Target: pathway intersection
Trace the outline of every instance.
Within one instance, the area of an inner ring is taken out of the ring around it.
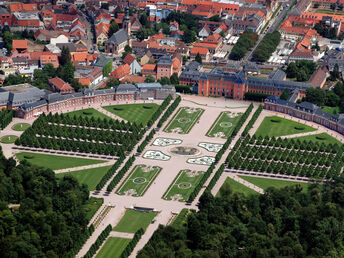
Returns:
[[[128,208],[138,207],[151,208],[158,212],[154,223],[149,225],[130,257],[135,257],[138,251],[143,248],[157,228],[159,224],[166,225],[184,208],[198,210],[197,204],[200,197],[209,183],[214,173],[208,179],[194,201],[190,204],[176,200],[168,200],[162,199],[181,170],[200,171],[206,171],[209,166],[200,164],[196,162],[188,162],[189,158],[205,160],[209,157],[215,157],[216,153],[214,150],[219,149],[225,142],[226,138],[206,136],[209,130],[222,112],[227,111],[238,113],[244,113],[250,102],[228,100],[220,98],[211,98],[183,95],[179,107],[175,110],[146,147],[141,155],[136,155],[136,160],[122,179],[110,193],[105,190],[112,179],[108,180],[102,190],[90,192],[92,197],[103,198],[104,202],[92,219],[90,223],[98,222],[95,231],[79,252],[77,257],[83,257],[101,233],[109,223],[114,227],[120,220]],[[136,165],[159,166],[161,170],[142,196],[136,197],[128,195],[120,195],[116,193]],[[188,133],[184,134],[180,131],[168,132],[164,130],[181,107],[196,108],[205,110],[192,127]],[[249,133],[253,135],[265,117],[275,115],[282,117],[314,127],[316,131],[285,137],[303,136],[326,132],[344,143],[340,135],[316,124],[296,119],[283,114],[263,110]],[[260,193],[264,193],[264,190],[238,177],[243,173],[237,173],[233,170],[225,170],[211,191],[215,195],[228,177]],[[239,139],[242,132],[258,106],[255,106],[231,144],[215,167],[214,172],[223,164],[231,149]],[[108,161],[100,164],[56,170],[55,173],[61,173],[113,165],[115,160],[104,160]],[[20,136],[21,132],[11,129],[13,125],[22,121],[15,118],[12,123],[0,132],[0,137],[6,135],[13,135]],[[14,144],[1,144],[5,156],[9,157],[20,150],[15,148]],[[146,151],[161,153],[169,157],[167,160],[159,159],[144,158]],[[147,130],[142,139],[137,143],[135,148],[126,158],[118,170],[123,166],[130,156],[135,154],[139,146],[151,130]],[[188,150],[196,150],[189,155],[185,153],[181,154],[173,150],[176,146],[184,147]],[[130,238],[134,235],[112,231],[109,237],[117,237]],[[97,106],[95,109],[115,119],[121,119],[102,108]],[[67,152],[58,154],[73,157],[80,157]],[[261,172],[261,177],[271,176]],[[300,180],[291,177],[286,180]],[[157,122],[151,128],[156,128]],[[26,122],[32,124],[33,120]],[[85,158],[91,158],[88,154]],[[98,158],[102,159],[101,154]]]

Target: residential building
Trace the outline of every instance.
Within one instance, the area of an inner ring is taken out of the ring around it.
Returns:
[[[48,80],[50,86],[53,92],[57,92],[61,94],[62,95],[67,94],[74,93],[74,89],[69,84],[65,82],[61,79],[59,77],[55,77]]]
[[[126,57],[123,60],[123,62],[129,65],[131,69],[131,74],[136,74],[141,73],[142,68],[140,64],[137,61],[134,55],[133,55],[129,53],[128,53]]]
[[[163,55],[159,60],[156,67],[157,67],[157,79],[162,79],[160,78],[165,77],[170,78],[170,77],[173,73],[172,67],[173,63],[170,56],[166,55]]]

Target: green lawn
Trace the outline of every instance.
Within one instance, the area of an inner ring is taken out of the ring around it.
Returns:
[[[323,111],[331,114],[339,114],[340,112],[339,107],[335,107],[323,106],[322,109]]]
[[[6,144],[11,144],[15,142],[18,137],[13,135],[6,135],[2,137],[1,136],[0,142]]]
[[[145,230],[149,225],[157,214],[156,212],[142,212],[134,210],[126,210],[125,214],[124,215],[119,222],[113,229],[113,231],[132,233],[134,233],[139,229],[141,228]]]
[[[126,192],[130,190],[134,190],[136,192],[131,195],[136,196],[142,196],[154,180],[161,170],[161,168],[156,166],[150,167],[151,166],[141,165],[136,165],[128,177],[121,186],[117,192],[117,193],[122,195],[126,194]]]
[[[222,112],[213,124],[209,131],[207,132],[207,136],[214,137],[217,135],[223,138],[227,138],[231,134],[234,129],[234,128],[240,119],[242,115],[235,114],[230,112]],[[233,117],[229,117],[232,116],[233,114]]]
[[[259,177],[243,176],[238,176],[241,178],[265,190],[269,188],[270,187],[281,188],[294,185],[299,184],[303,187],[303,191],[306,191],[309,185],[308,183],[298,182],[288,181],[284,180],[272,179]]]
[[[221,188],[223,187],[229,185],[234,193],[237,192],[243,193],[243,194],[247,196],[251,194],[257,194],[259,193],[255,191],[236,181],[231,178],[227,177],[225,181],[221,187]],[[216,195],[218,197],[222,196],[221,195],[221,189],[220,190]]]
[[[29,163],[46,168],[51,168],[49,169],[56,170],[69,168],[88,165],[102,163],[107,162],[103,160],[87,159],[71,157],[53,155],[45,154],[33,153],[25,152],[21,152],[16,154],[16,156],[20,161],[26,159]]]
[[[146,104],[129,104],[119,105],[107,106],[101,107],[108,111],[128,121],[137,123],[138,124],[143,123],[141,124],[146,125],[149,120],[155,112],[159,107],[160,106],[154,103],[148,103]]]
[[[193,126],[198,120],[201,115],[204,111],[205,110],[198,108],[194,108],[196,109],[185,107],[181,107],[176,114],[170,122],[165,128],[164,130],[167,132],[176,132],[185,134],[189,132]]]
[[[12,128],[13,130],[18,131],[24,131],[31,126],[30,124],[26,123],[18,123],[12,126]]]
[[[124,250],[131,240],[126,238],[109,237],[105,243],[104,245],[96,256],[96,258],[109,258],[107,257],[115,258],[119,258]]]
[[[265,117],[263,121],[256,132],[256,136],[261,136],[263,137],[268,136],[270,137],[275,136],[275,137],[295,134],[309,132],[317,130],[313,128],[306,125],[302,124],[286,119],[276,116],[268,116],[270,117]]]
[[[176,228],[182,228],[182,226],[186,223],[189,212],[190,212],[189,209],[185,208],[184,207],[181,211],[176,217],[171,224],[171,226],[175,227]]]
[[[164,199],[170,200],[174,199],[178,199],[180,201],[186,201],[203,176],[205,172],[201,171],[182,170],[178,174],[178,175],[173,182],[169,187],[165,195],[164,194]]]
[[[83,206],[86,213],[86,217],[89,222],[93,216],[97,211],[103,203],[104,202],[103,198],[100,198],[90,197]]]
[[[68,114],[71,116],[72,116],[76,115],[77,117],[81,116],[86,117],[94,117],[96,119],[100,118],[102,119],[107,118],[107,119],[111,118],[109,117],[95,109],[91,108],[87,108],[89,109],[86,109],[74,111],[67,113]]]
[[[73,176],[77,179],[80,184],[84,184],[88,185],[88,190],[92,191],[96,189],[96,185],[100,182],[101,179],[111,167],[112,166],[103,166],[105,167],[101,167],[88,169],[77,171],[68,172],[64,173],[60,173],[56,174],[56,177],[61,178],[64,176],[69,174]]]
[[[298,139],[302,141],[303,140],[312,141],[316,143],[334,144],[342,144],[340,141],[331,136],[326,133],[319,133],[321,134],[307,135],[309,136],[296,137],[293,139]]]

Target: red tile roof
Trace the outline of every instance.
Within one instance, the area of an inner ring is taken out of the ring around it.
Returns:
[[[69,84],[65,82],[61,79],[57,77],[49,79],[49,83],[53,85],[59,89],[60,91],[65,90],[73,90],[73,89]]]
[[[123,58],[123,62],[129,65],[135,60],[135,57],[129,53],[128,53],[124,59]]]
[[[13,40],[12,43],[13,50],[16,49],[27,49],[28,44],[27,40]]]
[[[201,55],[205,55],[209,52],[207,48],[201,47],[194,47],[192,48],[191,49],[191,53],[192,55],[196,55],[198,53]]]

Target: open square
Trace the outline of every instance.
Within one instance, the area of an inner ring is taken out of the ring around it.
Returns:
[[[132,233],[135,233],[138,229],[142,228],[144,231],[152,221],[157,214],[157,212],[143,212],[135,210],[132,210],[128,209],[117,225],[113,228],[113,231]]]
[[[146,125],[149,120],[159,107],[160,106],[154,103],[149,103],[145,104],[131,104],[117,105],[101,107],[108,111],[130,122],[134,122],[138,124]]]
[[[241,117],[241,113],[226,112],[222,112],[218,117],[210,129],[207,133],[207,136],[214,137],[227,138],[231,133],[234,129],[236,124],[237,124]]]
[[[170,186],[163,198],[169,200],[186,201],[203,176],[205,172],[201,171],[181,170],[178,175]]]
[[[164,130],[167,132],[186,134],[190,131],[193,126],[198,120],[204,111],[204,110],[199,108],[181,107],[176,114]]]
[[[144,193],[154,180],[161,170],[161,168],[156,166],[136,165],[128,177],[118,190],[117,193],[121,195],[123,195],[142,196]]]
[[[276,116],[267,116],[269,117],[265,117],[263,121],[257,130],[256,135],[257,136],[261,136],[263,137],[268,136],[270,137],[275,136],[275,137],[295,134],[309,132],[317,130],[307,125],[306,125]]]

